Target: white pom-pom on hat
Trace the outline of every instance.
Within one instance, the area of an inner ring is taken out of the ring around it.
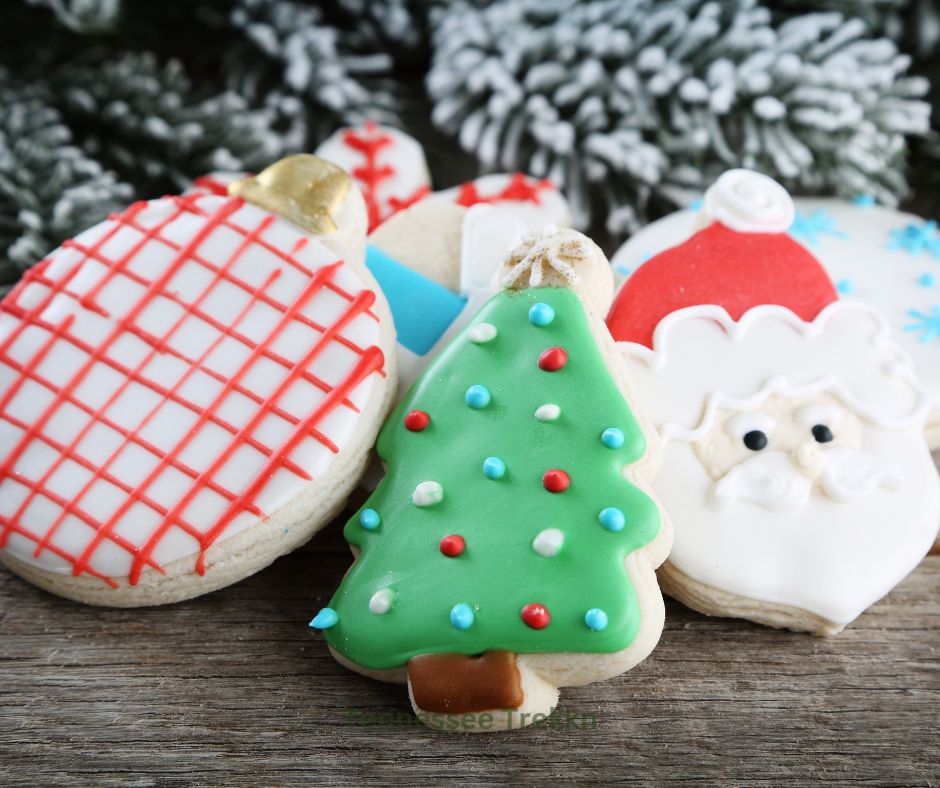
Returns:
[[[740,168],[727,171],[706,191],[703,202],[701,221],[702,227],[716,221],[733,230],[744,233],[781,233],[787,231],[792,224],[795,216],[795,209],[793,201],[786,189],[770,177],[754,171]]]

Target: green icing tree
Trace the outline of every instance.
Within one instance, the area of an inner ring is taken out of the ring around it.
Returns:
[[[630,646],[640,627],[638,599],[624,564],[626,556],[655,539],[660,525],[656,504],[622,475],[622,469],[645,455],[646,440],[595,344],[583,306],[573,290],[555,287],[502,292],[491,299],[458,338],[428,368],[385,424],[376,448],[389,467],[385,479],[344,529],[347,541],[361,552],[330,604],[313,622],[335,650],[365,669],[404,667],[412,656],[431,653],[478,654],[495,648],[520,653],[578,652],[610,654]]]

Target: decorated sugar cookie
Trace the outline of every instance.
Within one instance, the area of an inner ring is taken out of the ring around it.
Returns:
[[[879,206],[863,196],[853,202],[816,198],[797,198],[788,231],[791,237],[812,253],[823,266],[842,299],[870,304],[887,319],[894,341],[910,356],[929,397],[931,412],[927,423],[929,444],[935,449],[940,448],[940,233],[935,222]],[[698,229],[717,219],[735,230],[734,205],[751,210],[763,200],[766,206],[780,201],[756,181],[752,172],[736,171],[720,179],[701,208],[680,211],[641,230],[617,252],[611,262],[620,278],[640,269],[645,260],[687,239]]]
[[[816,259],[786,232],[793,219],[793,207],[784,189],[763,176],[737,171],[705,196],[705,208],[715,220],[686,241],[653,257],[628,278],[607,318],[640,402],[652,417],[663,442],[662,466],[653,487],[675,524],[675,546],[659,576],[665,591],[697,610],[823,634],[835,634],[902,580],[926,554],[940,526],[940,484],[922,430],[931,405],[909,358],[895,342],[886,320],[868,305],[841,299]]]
[[[387,465],[387,476],[344,530],[357,558],[328,607],[318,612],[311,625],[323,631],[336,659],[355,670],[382,680],[407,682],[414,710],[427,725],[477,731],[522,727],[555,706],[560,686],[599,681],[626,671],[650,653],[662,630],[663,608],[654,573],[668,551],[672,531],[645,483],[656,453],[629,406],[620,360],[599,318],[609,306],[612,284],[609,266],[601,251],[583,236],[571,230],[546,233],[519,246],[503,269],[505,289],[491,298],[445,350],[434,359],[382,429],[377,448]]]
[[[396,212],[421,199],[430,192],[430,176],[422,147],[414,138],[396,129],[367,122],[361,126],[341,128],[319,146],[315,154],[338,165],[350,173],[360,187],[367,205],[370,232]]]
[[[67,242],[26,275],[0,305],[0,561],[31,582],[63,596],[95,604],[130,606],[172,602],[225,586],[261,568],[303,542],[334,515],[358,480],[395,386],[394,332],[387,304],[363,262],[366,221],[364,202],[345,171],[313,156],[295,156],[274,164],[255,178],[234,182],[228,196],[208,191],[138,203]]]
[[[434,195],[397,214],[370,235],[367,262],[390,301],[398,332],[400,389],[404,393],[427,364],[464,327],[488,298],[500,289],[498,270],[506,256],[528,234],[568,223],[567,205],[557,192],[521,176],[495,181],[489,175],[479,187],[489,197],[472,203],[470,199],[481,196],[475,187],[452,191],[453,202]],[[537,205],[523,200],[524,195],[544,195],[545,202]],[[520,193],[519,183],[527,184]]]

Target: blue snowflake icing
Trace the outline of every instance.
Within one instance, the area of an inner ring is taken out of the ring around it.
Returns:
[[[940,306],[933,306],[929,312],[914,310],[909,310],[908,315],[914,319],[914,322],[908,324],[903,327],[904,331],[920,333],[919,342],[926,343],[936,339],[940,339]]]
[[[925,251],[940,260],[940,233],[937,228],[937,221],[930,220],[919,223],[913,223],[891,231],[888,248],[894,250],[905,250],[915,255]]]
[[[827,235],[839,238],[846,238],[847,234],[837,228],[835,222],[824,209],[818,209],[807,215],[797,211],[794,219],[789,229],[789,234],[795,239],[809,246],[817,246],[820,242],[820,236]]]

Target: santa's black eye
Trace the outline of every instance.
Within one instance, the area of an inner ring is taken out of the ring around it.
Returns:
[[[822,424],[818,424],[812,427],[812,433],[815,439],[819,443],[827,443],[833,441],[834,437],[832,431],[827,425]]]
[[[768,444],[768,439],[765,433],[759,430],[753,430],[746,433],[743,437],[744,444],[750,451],[762,451]]]

